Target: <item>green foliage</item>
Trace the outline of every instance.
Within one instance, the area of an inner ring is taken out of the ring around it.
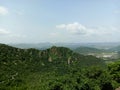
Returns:
[[[55,46],[49,49],[41,51],[34,49],[24,49],[14,48],[6,45],[0,44],[0,90],[113,90],[119,86],[120,84],[120,73],[119,75],[120,69],[120,62],[113,63],[108,65],[106,68],[104,62],[100,59],[96,58],[92,56],[84,56],[74,52],[67,48],[61,47],[55,47]]]
[[[109,68],[110,74],[111,74],[113,79],[119,83],[120,83],[120,61],[117,62],[113,63],[112,63],[108,65],[108,70]]]
[[[90,47],[85,47],[81,46],[81,47],[76,48],[74,51],[78,53],[82,54],[95,53],[100,53],[104,51],[105,53],[105,50],[98,49]]]

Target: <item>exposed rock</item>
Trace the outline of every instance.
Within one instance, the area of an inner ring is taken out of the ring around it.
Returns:
[[[52,58],[50,56],[48,60],[50,62],[52,62]]]
[[[68,66],[71,62],[71,57],[69,57],[68,60]]]

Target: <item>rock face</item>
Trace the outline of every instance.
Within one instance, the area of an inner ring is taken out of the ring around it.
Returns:
[[[68,60],[68,66],[71,62],[71,57],[69,57]]]
[[[50,62],[52,62],[52,58],[50,56],[48,60]]]

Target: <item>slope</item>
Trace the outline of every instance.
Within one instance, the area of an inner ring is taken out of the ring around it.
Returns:
[[[74,68],[78,68],[95,65],[104,66],[104,62],[100,59],[96,58],[92,56],[86,56],[76,53],[69,49],[64,47],[56,47],[54,46],[51,48],[44,50],[41,51],[36,49],[30,48],[32,49],[21,49],[12,47],[4,44],[0,44],[0,89],[3,90],[9,90],[9,89],[13,90],[18,90],[12,88],[18,87],[22,89],[17,89],[20,90],[26,90],[26,86],[27,85],[31,83],[31,82],[28,81],[32,81],[36,82],[38,80],[34,81],[33,77],[35,78],[37,77],[42,79],[46,74],[46,73],[59,73],[59,75],[64,75],[68,73],[74,66]],[[25,85],[25,86],[25,87],[21,87],[21,85]],[[49,74],[51,75],[53,74]],[[30,90],[29,88],[28,90]]]

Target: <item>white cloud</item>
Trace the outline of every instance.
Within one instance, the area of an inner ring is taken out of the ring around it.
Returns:
[[[10,43],[17,42],[21,42],[26,39],[26,36],[22,34],[17,33],[19,34],[12,32],[11,32],[5,29],[0,29],[0,42],[3,43]]]
[[[15,38],[25,38],[26,36],[25,35],[17,34],[14,33],[2,28],[0,28],[0,37],[3,37],[12,38],[10,37]]]
[[[118,33],[120,33],[119,28],[110,26],[110,27],[105,26],[95,27],[88,27],[81,24],[77,22],[73,22],[75,23],[65,24],[57,25],[56,28],[59,29],[63,29],[73,34],[82,35],[90,35],[88,36],[93,35],[97,36],[104,35],[112,35]]]
[[[66,25],[64,24],[60,24],[62,25],[56,25],[56,29],[57,28],[61,29],[66,28]]]
[[[21,38],[25,38],[26,36],[25,35],[15,34],[11,33],[13,34],[9,35],[9,37]]]
[[[71,24],[65,24],[57,25],[56,28],[61,29],[65,29],[71,33],[76,34],[85,34],[86,32],[86,27],[81,24],[77,23],[79,22],[75,22]]]
[[[1,28],[0,31],[0,35],[6,35],[10,34],[10,32],[6,30]]]
[[[59,33],[55,32],[51,32],[53,33],[50,33],[50,36],[54,37],[59,36]]]
[[[4,15],[8,14],[8,9],[6,7],[0,6],[0,15]]]

